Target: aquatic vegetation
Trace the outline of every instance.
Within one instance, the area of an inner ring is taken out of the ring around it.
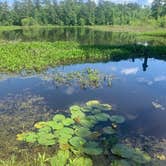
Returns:
[[[123,116],[114,115],[110,117],[110,119],[112,122],[119,123],[123,123],[125,120]]]
[[[83,157],[79,157],[81,158],[76,158],[72,161],[70,162],[69,166],[92,166],[93,164],[91,159]]]
[[[26,73],[33,72],[33,71],[38,72],[46,69],[50,67],[53,67],[61,65],[73,64],[77,63],[109,61],[110,60],[116,61],[124,59],[128,59],[133,57],[133,53],[137,57],[142,57],[146,56],[151,57],[155,56],[155,58],[161,59],[165,59],[165,52],[166,54],[165,46],[147,46],[147,47],[139,45],[134,44],[134,45],[93,45],[81,45],[75,42],[68,42],[12,42],[8,42],[0,43],[0,52],[1,56],[0,63],[0,71],[9,73],[12,72],[21,73],[22,71],[26,71]],[[95,84],[99,81],[97,77],[93,76],[95,75],[88,72],[90,81]],[[61,80],[60,76],[57,80]],[[82,82],[83,86],[85,84]]]
[[[124,160],[114,160],[111,164],[111,166],[131,166],[131,165],[128,161]]]
[[[110,87],[113,77],[111,74],[105,74],[95,69],[89,68],[87,68],[81,71],[65,73],[61,72],[57,72],[57,71],[51,74],[47,74],[42,77],[43,80],[49,81],[57,86],[64,85],[70,85],[75,84],[79,86],[79,87],[84,89],[87,88],[95,88],[100,87],[104,84],[105,84]],[[89,107],[90,105],[92,103],[89,103]],[[97,101],[93,101],[94,103]]]
[[[50,159],[51,166],[65,166],[63,165],[67,164],[67,159],[68,161],[69,157],[70,154],[68,150],[63,151],[65,150],[61,150],[57,152],[59,153],[55,154],[57,155],[53,157]]]
[[[123,158],[129,159],[139,164],[144,164],[148,163],[151,159],[151,157],[147,154],[138,149],[135,149],[130,147],[123,144],[116,144],[111,150],[112,153]]]
[[[59,165],[63,166],[67,165],[72,166],[82,166],[83,163],[90,166],[93,165],[91,157],[98,155],[104,155],[104,152],[108,151],[107,152],[113,155],[125,158],[131,162],[142,164],[146,163],[150,161],[149,155],[137,149],[131,148],[123,144],[117,144],[117,141],[115,141],[114,137],[117,137],[117,127],[112,129],[112,123],[117,125],[125,121],[124,117],[117,115],[111,115],[113,111],[109,111],[113,108],[107,104],[101,104],[98,100],[93,100],[87,102],[84,106],[74,105],[70,107],[68,115],[58,114],[55,115],[52,120],[43,122],[37,122],[34,126],[38,129],[33,132],[28,132],[17,135],[17,140],[21,140],[30,143],[36,143],[42,145],[51,146],[58,145],[58,150],[57,154],[50,159],[51,165]],[[123,163],[127,164],[127,161],[120,160],[112,162],[112,165]],[[111,147],[111,153],[109,149],[110,149]]]

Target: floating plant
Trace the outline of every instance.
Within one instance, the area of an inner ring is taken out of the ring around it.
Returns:
[[[36,128],[36,132],[30,132],[22,133],[17,135],[17,140],[24,141],[30,143],[36,143],[41,145],[50,146],[58,145],[59,149],[56,155],[50,159],[51,166],[85,166],[83,165],[89,166],[93,165],[91,157],[98,155],[105,155],[106,153],[114,156],[114,157],[118,159],[111,162],[111,166],[124,166],[131,163],[144,164],[150,161],[149,155],[137,149],[131,148],[125,145],[121,144],[117,144],[117,140],[118,132],[117,130],[119,125],[125,121],[125,118],[119,115],[112,115],[113,111],[111,105],[105,104],[101,104],[98,100],[93,100],[87,102],[84,106],[74,105],[69,108],[68,115],[58,114],[55,115],[52,120],[44,122],[38,122],[33,126]]]
[[[47,75],[42,78],[45,80],[49,80],[55,84],[56,86],[65,85],[70,85],[74,83],[76,83],[79,87],[84,88],[96,88],[101,86],[105,83],[107,86],[111,86],[111,84],[113,77],[112,75],[106,75],[105,73],[101,73],[101,72],[95,69],[87,68],[81,71],[66,73],[59,72],[48,74],[47,72]],[[91,101],[93,105],[94,104],[100,104],[96,101]],[[90,102],[89,104],[91,104]]]
[[[135,162],[136,163],[140,164],[144,164],[148,163],[151,159],[149,155],[142,151],[137,148],[135,149],[129,146],[122,144],[117,144],[112,148],[111,152],[112,150],[112,153],[118,156],[123,158],[128,159]]]

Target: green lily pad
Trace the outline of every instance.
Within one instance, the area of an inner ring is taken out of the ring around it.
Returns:
[[[115,134],[116,132],[116,130],[111,127],[104,127],[103,130],[104,133],[109,134]]]
[[[127,146],[123,144],[116,144],[111,150],[112,153],[121,157],[132,160],[133,161],[140,164],[144,164],[150,162],[151,158],[149,155],[137,149],[135,149],[131,147]]]
[[[68,138],[69,137],[69,134],[68,137],[63,137],[63,136],[61,136],[58,138],[58,142],[59,144],[67,144],[70,138],[72,138],[72,135],[70,135],[70,138]]]
[[[50,162],[51,166],[65,166],[67,162],[68,158],[69,160],[70,152],[67,150],[59,150],[56,156],[52,157],[50,160]]]
[[[93,107],[102,111],[108,111],[112,110],[112,106],[108,104],[97,104],[99,105],[94,105]]]
[[[57,122],[62,122],[65,118],[65,116],[61,114],[56,114],[53,118],[54,121]]]
[[[48,126],[41,128],[38,130],[40,132],[47,133],[51,132],[51,128]]]
[[[133,157],[134,149],[123,144],[116,144],[111,150],[112,153],[121,157],[129,159]]]
[[[69,108],[70,112],[79,111],[81,111],[81,107],[77,105],[74,105]]]
[[[73,119],[69,118],[67,118],[62,121],[62,122],[65,126],[69,126],[73,124],[74,124],[74,123]]]
[[[70,128],[66,127],[62,128],[64,129],[58,130],[54,133],[54,134],[56,138],[58,138],[59,141],[57,142],[66,142],[64,143],[68,142],[69,139],[72,138],[73,133],[74,135],[74,130]]]
[[[100,145],[96,142],[94,141],[90,141],[86,143],[83,150],[84,152],[85,153],[89,155],[99,155],[103,153],[103,149],[98,146]]]
[[[69,141],[69,143],[73,146],[78,148],[82,146],[86,143],[86,140],[80,137],[74,136],[76,137],[71,138]]]
[[[91,112],[93,110],[92,107],[88,106],[84,106],[86,107],[82,107],[81,110],[83,112]]]
[[[142,151],[139,149],[135,149],[134,155],[133,156],[131,160],[132,160],[137,163],[141,164],[145,164],[151,161],[151,157],[146,153]]]
[[[74,134],[74,130],[73,129],[68,127],[66,127],[62,128],[59,132],[60,132],[60,135],[69,135],[67,134],[72,135]]]
[[[91,133],[92,132],[88,129],[90,128],[81,127],[77,129],[76,128],[75,134],[80,137],[88,137]]]
[[[47,125],[56,130],[59,130],[63,128],[64,126],[62,122],[50,121],[49,122],[48,120]]]
[[[125,160],[114,160],[111,164],[111,166],[131,166],[129,162]]]
[[[122,116],[116,115],[114,115],[110,117],[110,120],[115,123],[123,123],[125,120],[126,119]]]
[[[96,100],[91,100],[87,102],[86,103],[87,106],[91,106],[100,104],[100,101]]]
[[[30,132],[26,135],[25,140],[26,142],[33,143],[37,141],[37,134],[33,132]]]
[[[104,113],[101,113],[94,115],[98,122],[99,121],[107,121],[110,117],[108,114]]]
[[[96,118],[93,116],[87,116],[84,118],[80,119],[80,124],[85,127],[90,128],[88,127],[92,127],[96,124],[94,123],[97,123]]]
[[[71,117],[73,119],[78,119],[76,118],[80,119],[85,117],[85,114],[83,112],[79,111],[75,112],[75,111],[70,114],[72,114]]]
[[[55,137],[55,135],[51,133],[48,133],[40,132],[36,135],[38,135],[38,138],[37,139],[41,138],[46,139],[54,139]]]
[[[79,158],[75,158],[72,162],[71,160],[70,166],[93,166],[93,163],[91,159],[90,158],[80,157]]]
[[[38,143],[41,145],[46,145],[46,146],[50,145],[54,145],[55,144],[55,140],[53,139],[46,139],[41,137],[39,138],[38,139]]]
[[[44,127],[47,126],[47,122],[38,122],[36,123],[35,123],[34,127],[39,129]]]

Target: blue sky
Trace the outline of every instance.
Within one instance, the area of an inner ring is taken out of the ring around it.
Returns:
[[[142,5],[149,4],[154,0],[110,0],[111,1],[116,3],[120,3],[131,2],[136,2]],[[8,0],[9,2],[13,2],[13,0]],[[2,1],[6,1],[4,0],[0,0],[0,2]],[[97,1],[99,0],[95,0],[93,1]],[[108,0],[108,1],[109,1],[109,0]]]

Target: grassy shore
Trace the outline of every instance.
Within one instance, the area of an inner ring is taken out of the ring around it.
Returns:
[[[119,26],[121,25],[117,25],[113,26],[89,26],[89,28],[95,30],[99,31],[116,32],[131,32],[139,34],[155,35],[155,34],[159,35],[160,34],[166,34],[166,28],[161,28],[157,26],[146,25],[144,26],[137,26],[125,25]]]

